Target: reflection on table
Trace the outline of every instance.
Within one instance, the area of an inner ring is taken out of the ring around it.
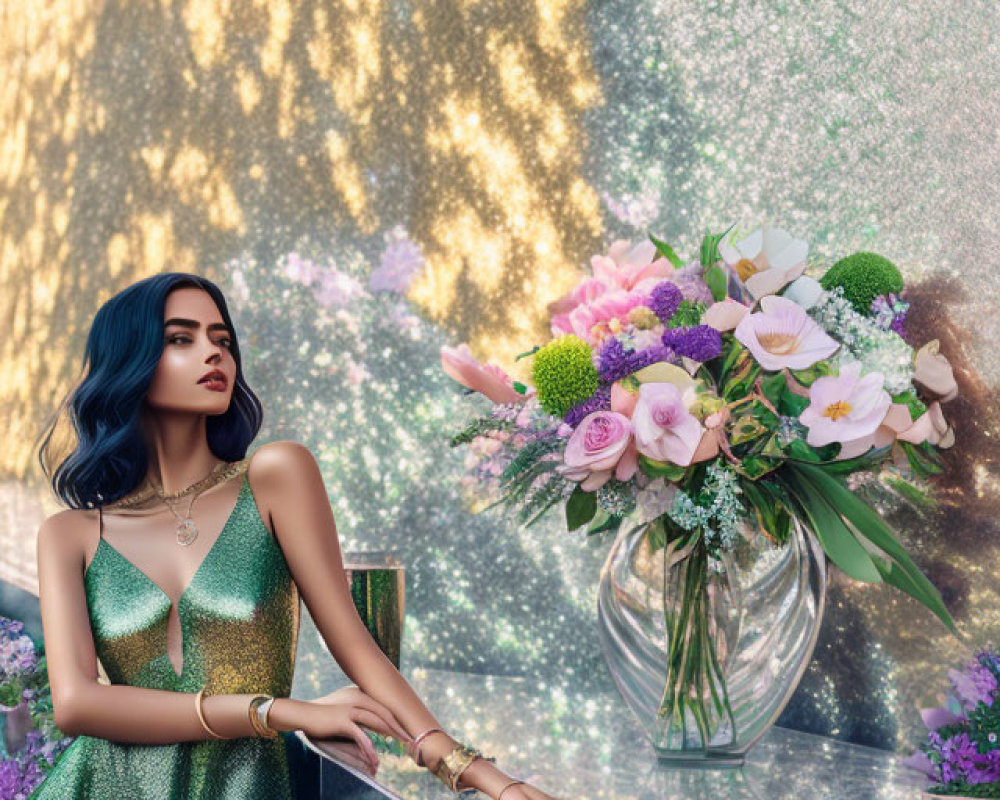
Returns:
[[[667,798],[800,798],[841,800],[845,798],[919,798],[924,778],[900,765],[900,758],[893,753],[781,728],[772,728],[751,752],[741,770],[686,770],[662,766],[619,697],[611,693],[569,702],[559,691],[526,678],[493,676],[419,668],[404,671],[404,675],[450,735],[497,757],[497,765],[511,775],[524,779],[562,800],[663,800]],[[323,796],[343,800],[365,800],[382,796],[407,800],[443,800],[456,797],[441,782],[407,757],[380,751],[380,766],[373,783],[384,790],[379,793],[330,763],[325,766],[331,776],[324,782]],[[329,793],[334,779],[338,781],[336,794]],[[341,675],[339,686],[351,683]]]

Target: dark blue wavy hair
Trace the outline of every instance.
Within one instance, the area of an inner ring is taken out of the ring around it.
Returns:
[[[261,403],[245,381],[238,340],[224,297],[217,285],[203,276],[180,272],[164,272],[136,282],[109,299],[98,309],[87,337],[82,369],[86,376],[64,401],[78,441],[75,448],[50,475],[47,450],[60,413],[56,413],[39,450],[40,463],[56,494],[71,508],[91,508],[112,502],[138,488],[148,472],[149,455],[141,425],[141,411],[164,347],[164,312],[167,295],[178,287],[193,286],[209,292],[231,332],[231,352],[236,364],[236,376],[229,408],[222,414],[207,417],[207,443],[214,456],[226,461],[241,460],[259,431],[263,416]]]

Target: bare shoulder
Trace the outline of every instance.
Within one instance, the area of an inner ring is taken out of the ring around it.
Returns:
[[[47,517],[39,527],[37,537],[37,552],[39,557],[47,553],[59,554],[82,563],[87,532],[96,522],[98,512],[94,509],[63,509]]]
[[[262,517],[267,520],[271,515],[271,510],[279,506],[274,499],[282,494],[289,485],[299,484],[310,472],[319,473],[319,467],[313,454],[304,444],[289,440],[282,440],[263,444],[255,450],[247,467],[247,479],[255,496],[258,498]]]

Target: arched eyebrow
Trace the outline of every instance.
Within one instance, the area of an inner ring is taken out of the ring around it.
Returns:
[[[171,325],[176,325],[197,330],[200,326],[199,321],[183,318],[171,318],[164,323],[165,328]],[[207,326],[208,333],[217,330],[221,330],[231,334],[229,327],[224,323],[214,323]]]

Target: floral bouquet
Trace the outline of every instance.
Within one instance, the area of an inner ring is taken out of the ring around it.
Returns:
[[[64,736],[55,725],[44,656],[37,656],[33,640],[24,633],[23,623],[0,615],[0,720],[3,726],[3,757],[0,761],[0,798],[26,798],[43,779],[59,755],[73,740]]]
[[[927,739],[905,764],[924,773],[933,781],[930,794],[990,798],[1000,798],[1000,653],[990,647],[977,652],[962,670],[948,670],[952,688],[944,707],[922,710],[922,717],[929,730]]]
[[[466,345],[441,348],[443,370],[470,391],[482,393],[495,405],[451,438],[451,445],[470,444],[466,481],[491,491],[526,524],[532,524],[554,505],[564,505],[568,529],[617,533],[627,518],[643,518],[647,552],[662,551],[666,567],[686,566],[675,602],[661,611],[668,663],[658,716],[679,722],[684,747],[691,747],[684,721],[692,719],[704,748],[720,723],[736,727],[725,678],[727,653],[716,647],[715,629],[724,624],[713,611],[713,578],[726,570],[727,556],[749,532],[782,549],[799,521],[838,567],[856,580],[888,583],[918,599],[956,633],[955,625],[940,596],[872,506],[887,497],[928,505],[927,477],[942,470],[938,449],[951,446],[955,438],[940,406],[958,394],[953,374],[935,339],[917,350],[907,341],[905,290],[898,268],[878,254],[859,252],[839,260],[817,280],[805,275],[808,244],[767,225],[741,238],[731,231],[705,235],[697,258],[684,262],[668,244],[653,237],[634,246],[616,240],[607,254],[592,257],[592,273],[549,306],[552,340],[516,357],[530,359],[530,385],[512,380],[500,366],[477,362]]]

